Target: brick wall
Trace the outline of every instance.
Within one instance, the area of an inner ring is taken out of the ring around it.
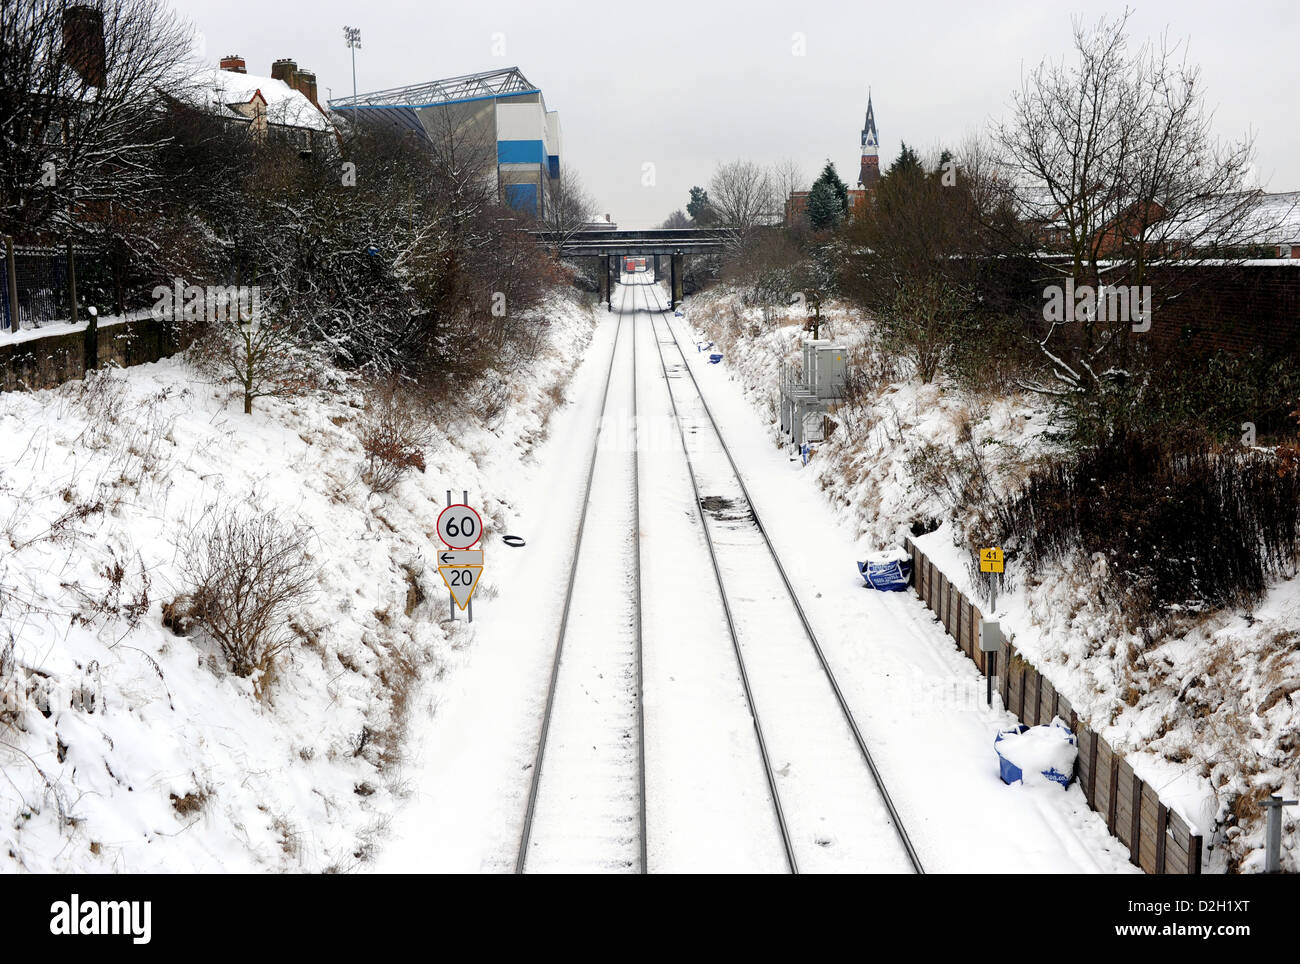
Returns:
[[[1300,263],[1293,265],[1202,266],[1164,269],[1152,273],[1153,301],[1160,304],[1162,284],[1183,292],[1173,301],[1155,309],[1150,332],[1134,338],[1149,338],[1158,349],[1188,351],[1197,354],[1218,350],[1244,352],[1259,348],[1269,353],[1284,354],[1300,353]],[[1185,276],[1194,273],[1190,284]]]

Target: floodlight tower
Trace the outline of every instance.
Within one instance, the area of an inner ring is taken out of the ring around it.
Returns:
[[[361,47],[361,33],[359,28],[344,26],[343,31],[346,43],[351,50],[354,93],[354,103],[357,96],[357,91],[355,57],[355,50]]]

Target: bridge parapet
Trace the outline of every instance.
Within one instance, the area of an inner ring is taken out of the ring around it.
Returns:
[[[714,253],[721,251],[736,238],[735,232],[727,229],[696,229],[599,230],[578,232],[563,240],[560,254],[567,257],[606,256],[678,255]],[[545,231],[530,232],[539,243],[553,246],[557,239],[556,233]]]

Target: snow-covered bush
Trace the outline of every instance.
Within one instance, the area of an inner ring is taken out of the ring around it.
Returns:
[[[409,468],[425,471],[425,449],[433,440],[433,428],[425,406],[397,381],[391,380],[380,385],[369,397],[360,439],[367,460],[364,479],[374,493],[390,492]]]
[[[182,548],[182,571],[189,597],[189,614],[218,644],[234,676],[255,678],[260,691],[274,669],[277,658],[288,648],[294,637],[291,627],[291,617],[315,596],[316,572],[308,557],[310,530],[281,523],[272,513],[213,508],[188,535]]]
[[[1000,505],[998,542],[1021,552],[1028,566],[1039,567],[1104,556],[1113,584],[1098,587],[1133,628],[1146,625],[1159,629],[1171,613],[1253,603],[1275,577],[1293,575],[1300,542],[1300,467],[1295,458],[1257,450],[1223,450],[1205,443],[1124,434],[1074,460],[1043,467]]]

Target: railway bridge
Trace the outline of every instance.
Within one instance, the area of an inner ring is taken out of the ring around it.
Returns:
[[[612,311],[612,293],[619,257],[653,257],[653,278],[657,281],[660,276],[662,258],[667,258],[671,283],[670,310],[682,301],[683,260],[686,256],[719,252],[735,239],[735,232],[728,229],[687,228],[682,229],[608,230],[582,230],[562,236],[555,232],[543,231],[531,232],[538,242],[554,248],[559,243],[561,257],[596,257],[600,259],[601,297]]]

